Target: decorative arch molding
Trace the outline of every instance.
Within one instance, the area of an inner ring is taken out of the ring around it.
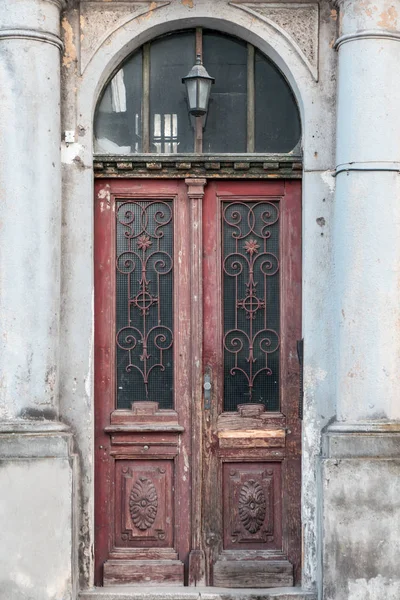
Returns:
[[[228,2],[231,7],[244,11],[258,19],[285,39],[307,67],[316,82],[318,79],[319,8],[317,3],[256,3]],[[81,3],[80,20],[80,70],[82,75],[94,56],[99,50],[119,29],[123,28],[133,21],[139,24],[143,21],[151,22],[154,12],[171,5],[171,0],[156,0],[152,1],[134,0],[127,2],[102,2],[99,10],[99,2],[95,0],[86,0]],[[99,38],[99,29],[105,33]],[[184,12],[188,10],[183,7]]]
[[[84,71],[81,76],[78,94],[79,112],[87,117],[84,127],[90,130],[97,100],[103,88],[113,73],[126,58],[144,43],[156,37],[180,28],[201,26],[237,36],[255,46],[273,61],[285,75],[297,100],[304,129],[306,105],[311,109],[318,83],[307,65],[293,45],[278,29],[269,26],[261,19],[254,20],[254,15],[239,10],[230,3],[213,3],[209,0],[197,3],[190,9],[180,3],[179,7],[170,2],[165,1],[162,6],[155,7],[153,2],[153,10],[132,14],[133,5],[140,5],[142,10],[145,3],[134,0],[129,3],[131,14],[125,18],[121,16],[108,32],[104,34],[102,43],[98,46],[86,39],[87,57],[82,56],[84,39],[90,34],[84,32],[85,22],[81,19],[83,26],[81,33],[81,60],[86,61]],[[94,9],[96,2],[89,0],[84,3]],[[115,7],[119,3],[113,2],[109,4]],[[101,2],[101,8],[106,3]],[[95,36],[94,30],[91,35]]]
[[[286,38],[307,66],[316,81],[318,80],[318,49],[319,27],[319,7],[317,3],[245,3],[229,2],[232,6],[255,16],[273,28]]]
[[[113,2],[102,3],[101,10],[98,10],[99,1],[93,0],[87,0],[81,3],[80,20],[80,37],[81,51],[80,70],[82,75],[93,57],[103,44],[107,43],[108,39],[119,29],[125,26],[130,22],[135,20],[140,23],[140,19],[148,19],[150,20],[154,11],[171,4],[171,0],[156,0],[151,2],[140,0],[131,0],[129,3],[125,2],[121,3]],[[105,33],[99,37],[99,30]],[[96,18],[92,18],[95,14]]]

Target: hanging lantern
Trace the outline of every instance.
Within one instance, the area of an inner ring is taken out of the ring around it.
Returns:
[[[211,86],[215,81],[214,77],[210,77],[202,63],[199,53],[196,57],[196,63],[192,68],[187,76],[182,79],[182,83],[185,83],[186,87],[190,114],[197,117],[204,116],[207,112]]]

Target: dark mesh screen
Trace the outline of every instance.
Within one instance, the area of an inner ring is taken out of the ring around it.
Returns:
[[[173,238],[172,201],[122,201],[117,202],[116,217],[116,316],[117,408],[131,408],[132,402],[148,400],[158,402],[160,408],[173,408]]]
[[[223,271],[224,345],[224,411],[236,411],[238,404],[253,403],[261,403],[270,411],[279,410],[279,335],[280,331],[279,252],[279,206],[277,202],[233,202],[223,204]]]

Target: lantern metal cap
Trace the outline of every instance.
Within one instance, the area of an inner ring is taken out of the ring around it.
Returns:
[[[201,57],[198,53],[196,56],[196,63],[191,69],[187,76],[182,78],[182,83],[189,79],[199,78],[206,79],[210,80],[213,85],[215,82],[215,78],[211,77],[203,65],[201,59]]]

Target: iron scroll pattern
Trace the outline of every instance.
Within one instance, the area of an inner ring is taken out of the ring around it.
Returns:
[[[118,201],[116,209],[116,234],[117,255],[116,262],[116,309],[117,331],[116,335],[117,357],[117,408],[131,408],[132,402],[147,400],[158,401],[160,408],[172,408],[173,404],[172,390],[173,382],[172,350],[173,342],[173,214],[171,201],[147,200]]]
[[[223,339],[224,351],[224,411],[235,411],[240,403],[261,403],[269,410],[279,410],[279,372],[280,320],[279,277],[280,273],[279,252],[279,202],[238,202],[223,203],[223,305],[224,335]]]

